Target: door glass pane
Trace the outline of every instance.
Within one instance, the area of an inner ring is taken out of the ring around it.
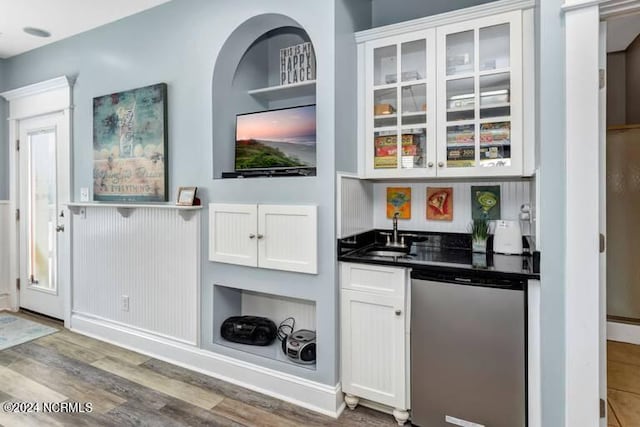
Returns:
[[[401,90],[402,96],[402,125],[426,124],[426,112],[427,108],[426,99],[426,84],[419,84],[417,85],[411,85],[403,86]]]
[[[53,290],[56,288],[55,277],[56,221],[56,207],[55,130],[49,130],[28,135],[28,154],[29,158],[28,171],[29,178],[28,189],[29,193],[28,220],[29,279],[32,284]]]
[[[468,125],[448,126],[447,129],[447,167],[475,167],[475,125],[469,123]]]
[[[388,89],[374,90],[374,127],[376,128],[392,126],[397,126],[397,89],[396,87]]]
[[[402,134],[402,144],[401,167],[409,169],[414,168],[425,168],[426,138],[426,128],[414,128],[412,129],[403,129]]]
[[[391,45],[374,49],[374,85],[381,85],[395,83],[397,82],[397,49],[395,45]]]
[[[450,34],[446,35],[446,61],[447,75],[453,75],[457,74],[470,73],[474,71],[474,30]]]
[[[401,67],[402,71],[401,78],[402,82],[422,79],[426,79],[426,40],[422,39],[402,44],[401,51]]]
[[[485,75],[480,77],[480,118],[503,117],[510,116],[510,73],[499,73],[497,74]]]
[[[484,167],[503,167],[511,165],[510,156],[511,158],[511,135],[510,122],[506,121],[505,122],[487,123],[480,124],[480,165]]]
[[[447,121],[469,120],[473,120],[475,116],[475,97],[474,78],[465,78],[463,79],[451,80],[447,81]]]
[[[480,71],[485,71],[510,67],[510,24],[506,23],[489,27],[481,28],[479,32],[479,39]]]
[[[374,169],[382,169],[397,168],[397,159],[398,155],[397,146],[397,134],[395,130],[393,131],[382,131],[374,133]]]

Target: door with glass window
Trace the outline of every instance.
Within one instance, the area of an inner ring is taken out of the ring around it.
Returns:
[[[367,130],[366,143],[366,173],[368,177],[422,177],[435,175],[435,155],[436,151],[435,128],[435,80],[436,76],[435,55],[435,29],[430,29],[425,31],[367,42],[365,55],[366,85],[366,126]]]
[[[68,182],[63,178],[68,176],[68,168],[66,156],[61,143],[61,121],[65,119],[63,113],[19,121],[19,165],[20,177],[19,182],[20,280],[19,303],[20,307],[60,319],[64,317],[64,305],[62,288],[67,285],[60,280],[61,275],[59,259],[61,244],[61,236],[65,231],[67,216],[61,202],[68,199]]]
[[[523,147],[522,104],[522,13],[518,11],[441,27],[437,29],[438,49],[438,131],[437,176],[475,176],[522,175]]]

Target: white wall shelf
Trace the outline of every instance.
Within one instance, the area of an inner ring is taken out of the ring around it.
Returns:
[[[315,96],[316,86],[316,82],[315,80],[309,81],[280,86],[274,86],[250,90],[248,92],[251,96],[263,101],[275,101],[298,97],[311,96]]]
[[[73,202],[67,204],[72,214],[84,217],[86,216],[86,207],[111,207],[117,209],[123,218],[127,218],[137,209],[147,208],[160,209],[171,209],[176,210],[181,217],[186,221],[189,221],[195,213],[204,207],[200,205],[196,206],[183,206],[168,204],[125,204],[115,203],[93,202]]]

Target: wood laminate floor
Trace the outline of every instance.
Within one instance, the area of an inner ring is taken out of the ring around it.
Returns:
[[[640,427],[640,346],[612,341],[608,341],[607,346],[608,418],[608,426],[613,427]]]
[[[58,414],[50,413],[10,414],[0,410],[0,425],[9,427],[18,426],[217,426],[254,426],[277,427],[300,426],[397,426],[392,416],[359,406],[355,411],[345,410],[341,417],[337,420],[243,388],[63,329],[60,323],[26,313],[18,313],[22,317],[59,328],[60,332],[0,351],[0,401],[91,402],[94,408],[91,413]]]

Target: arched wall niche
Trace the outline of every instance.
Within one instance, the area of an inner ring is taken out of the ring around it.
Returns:
[[[235,127],[236,115],[245,113],[312,104],[316,102],[315,84],[310,84],[298,90],[290,91],[278,91],[252,95],[249,91],[266,88],[279,88],[279,49],[305,42],[312,42],[306,31],[292,18],[279,14],[264,14],[250,18],[235,29],[226,41],[220,51],[214,67],[212,86],[212,103],[213,179],[221,178],[222,172],[234,172],[235,140]]]

